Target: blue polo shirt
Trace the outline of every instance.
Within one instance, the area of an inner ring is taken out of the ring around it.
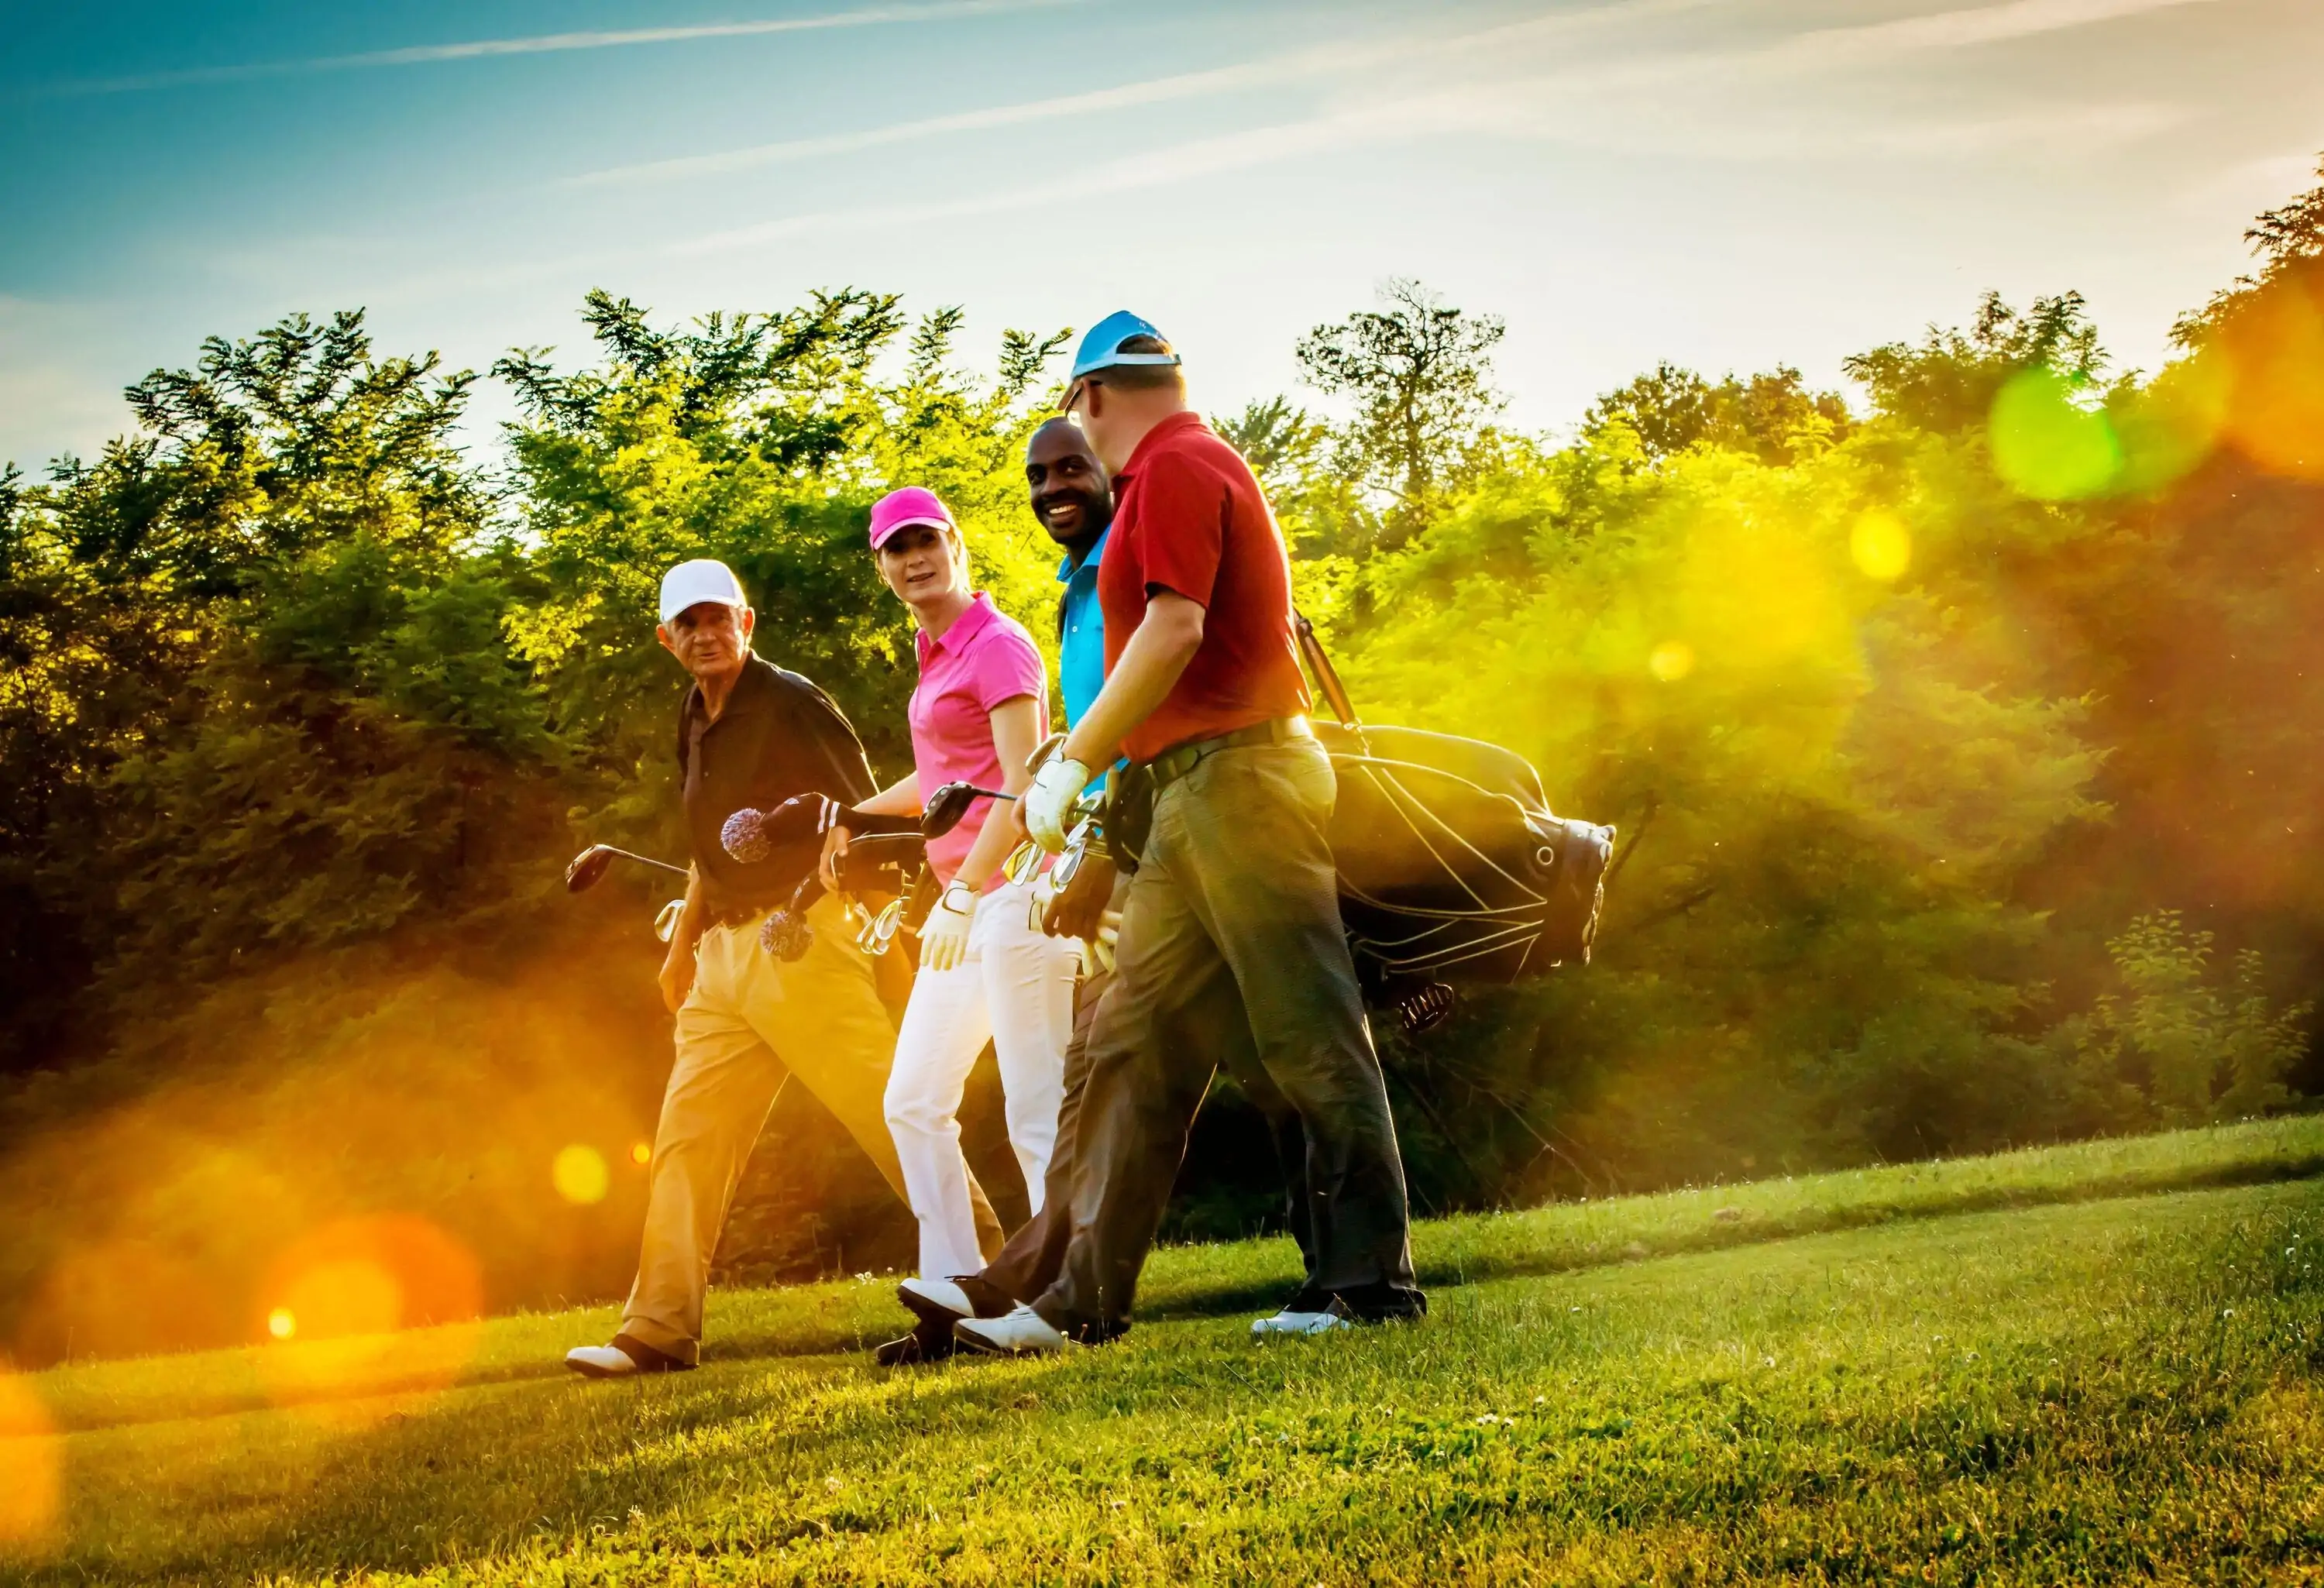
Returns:
[[[1111,526],[1099,537],[1077,567],[1070,556],[1061,560],[1056,580],[1065,586],[1060,642],[1060,688],[1066,725],[1074,726],[1101,691],[1105,679],[1105,649],[1102,614],[1097,594],[1097,573]]]

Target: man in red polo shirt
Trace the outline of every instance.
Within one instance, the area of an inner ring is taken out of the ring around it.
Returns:
[[[954,1326],[964,1343],[993,1352],[1040,1351],[1120,1332],[1225,1034],[1240,1024],[1303,1123],[1313,1271],[1297,1294],[1254,1332],[1309,1334],[1425,1313],[1410,1263],[1406,1195],[1392,1119],[1339,914],[1334,865],[1325,834],[1335,797],[1334,773],[1304,715],[1309,699],[1296,652],[1286,553],[1258,483],[1242,458],[1188,408],[1177,355],[1150,324],[1122,312],[1094,327],[1083,342],[1065,399],[1114,481],[1117,511],[1098,581],[1107,644],[1107,683],[1023,798],[1027,826],[1047,848],[1063,847],[1065,814],[1098,769],[1123,754],[1149,770],[1157,787],[1151,829],[1124,902],[1115,978],[1093,1017],[1067,1256],[1059,1279],[1028,1307]]]

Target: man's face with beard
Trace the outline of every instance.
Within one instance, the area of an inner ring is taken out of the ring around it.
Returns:
[[[1031,508],[1053,540],[1069,552],[1084,552],[1111,522],[1112,504],[1109,483],[1083,431],[1069,420],[1058,419],[1043,425],[1030,439],[1025,465]]]

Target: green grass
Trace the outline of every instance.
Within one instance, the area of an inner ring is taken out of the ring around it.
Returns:
[[[505,1583],[944,1581],[1514,1582],[2324,1580],[2324,1279],[2307,1256],[2324,1231],[2324,1120],[2295,1121],[1446,1221],[1415,1232],[1434,1313],[1425,1325],[1261,1347],[1246,1336],[1249,1313],[1292,1280],[1288,1246],[1264,1241],[1158,1253],[1139,1327],[1120,1344],[1055,1360],[878,1371],[856,1350],[901,1324],[885,1279],[716,1296],[706,1366],[693,1374],[621,1386],[570,1381],[553,1364],[565,1345],[607,1334],[611,1310],[520,1316],[407,1342],[466,1362],[452,1389],[413,1390],[392,1362],[352,1372],[337,1397],[282,1406],[284,1375],[324,1346],[83,1364],[26,1379],[63,1433],[14,1446],[61,1454],[66,1500],[58,1536],[14,1568],[30,1580],[392,1578]]]

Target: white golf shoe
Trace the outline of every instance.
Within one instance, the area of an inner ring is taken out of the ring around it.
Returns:
[[[614,1343],[604,1345],[577,1347],[568,1352],[564,1361],[568,1369],[585,1377],[594,1379],[624,1378],[661,1372],[688,1371],[693,1366],[625,1336],[617,1336]]]
[[[1050,1353],[1061,1351],[1068,1343],[1065,1336],[1039,1316],[1029,1305],[1019,1305],[1001,1317],[984,1319],[964,1317],[954,1323],[954,1338],[975,1350],[988,1353],[1010,1355]]]
[[[974,1317],[977,1309],[964,1288],[952,1280],[914,1277],[903,1279],[899,1286],[899,1300],[911,1311],[924,1319],[934,1321],[940,1315],[954,1320]]]
[[[1351,1328],[1355,1325],[1342,1312],[1327,1308],[1323,1310],[1305,1310],[1287,1306],[1275,1315],[1255,1320],[1251,1325],[1252,1335],[1263,1338],[1280,1335],[1313,1336]]]

